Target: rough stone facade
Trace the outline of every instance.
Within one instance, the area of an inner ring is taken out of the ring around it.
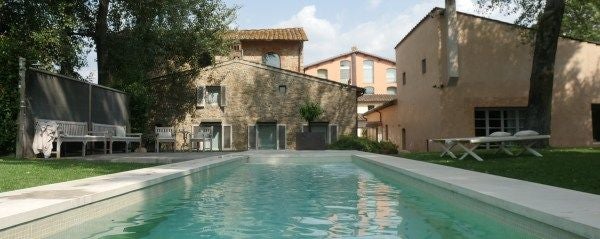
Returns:
[[[301,72],[303,61],[303,42],[301,41],[242,41],[241,46],[243,50],[243,55],[241,59],[258,63],[262,63],[264,54],[271,52],[278,54],[280,57],[282,69]]]
[[[248,127],[259,122],[273,122],[286,125],[286,149],[295,149],[295,137],[302,129],[302,125],[307,123],[299,116],[299,106],[307,100],[318,102],[325,111],[318,121],[338,125],[338,135],[355,133],[356,117],[357,92],[360,88],[329,81],[292,71],[284,70],[244,60],[232,60],[201,70],[195,81],[196,87],[207,86],[225,86],[227,102],[226,106],[211,105],[207,104],[203,107],[197,107],[182,120],[176,124],[176,129],[191,130],[193,125],[198,125],[203,122],[220,122],[224,125],[232,125],[232,148],[223,150],[248,150]],[[180,148],[183,143],[183,136],[178,135],[177,144]],[[280,87],[286,87],[286,92],[282,93]]]

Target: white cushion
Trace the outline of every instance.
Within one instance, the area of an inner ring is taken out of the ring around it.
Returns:
[[[158,132],[158,137],[156,138],[168,139],[172,138],[172,136],[170,132]]]
[[[535,131],[531,130],[522,130],[524,131],[520,131],[514,134],[514,136],[535,136],[539,135],[539,133]]]
[[[494,132],[489,135],[491,137],[504,137],[511,136],[511,133],[500,131],[496,131],[498,132]]]
[[[115,136],[120,137],[125,137],[126,135],[125,128],[122,126],[115,126]]]

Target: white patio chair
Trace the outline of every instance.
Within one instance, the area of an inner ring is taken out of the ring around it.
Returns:
[[[198,147],[195,149],[204,151],[207,149],[212,150],[212,127],[210,127],[192,126],[192,134],[190,138],[190,150],[194,148],[194,143],[198,143]]]
[[[159,153],[161,143],[172,143],[173,145],[173,151],[175,148],[175,142],[176,144],[175,136],[175,132],[174,127],[155,127],[156,138],[155,149],[155,153]]]

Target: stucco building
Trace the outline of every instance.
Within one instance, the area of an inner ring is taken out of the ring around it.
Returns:
[[[398,79],[398,97],[396,107],[395,117],[383,117],[382,125],[394,125],[398,127],[401,148],[413,151],[423,151],[428,149],[427,139],[453,137],[485,136],[495,131],[513,132],[524,129],[527,116],[525,109],[528,103],[529,80],[532,64],[532,45],[524,42],[521,36],[527,35],[531,30],[507,23],[468,14],[435,8],[416,25],[395,47]],[[600,44],[560,37],[556,56],[550,145],[558,147],[585,146],[599,146],[600,132]]]
[[[333,81],[360,87],[365,89],[365,94],[358,98],[357,112],[359,116],[357,135],[362,136],[365,129],[366,122],[364,118],[361,114],[390,100],[394,99],[397,91],[396,80],[396,67],[394,61],[377,55],[358,50],[355,46],[351,51],[322,60],[311,64],[304,67],[304,73]]]
[[[313,126],[313,132],[323,132],[327,142],[335,141],[340,134],[353,134],[356,129],[356,99],[363,92],[360,88],[307,75],[301,72],[302,60],[302,46],[307,37],[301,28],[243,30],[233,34],[239,41],[229,56],[218,57],[218,64],[200,70],[194,77],[193,83],[196,90],[196,105],[183,118],[175,123],[176,129],[194,132],[198,126],[213,128],[212,146],[213,150],[280,149],[294,149],[296,134],[305,130],[307,123],[299,116],[299,106],[306,101],[318,102],[325,111]],[[182,135],[178,135],[177,144],[180,147],[186,143]]]

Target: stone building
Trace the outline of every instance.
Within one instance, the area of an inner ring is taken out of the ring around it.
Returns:
[[[532,63],[532,45],[523,42],[520,36],[526,35],[529,30],[512,24],[464,13],[435,8],[416,25],[395,47],[398,79],[398,93],[397,104],[388,106],[397,109],[388,111],[381,118],[377,113],[368,112],[369,123],[382,120],[381,125],[400,127],[392,132],[401,134],[393,137],[399,140],[402,149],[414,151],[436,150],[435,145],[427,145],[427,139],[461,137],[486,136],[495,131],[515,132],[526,129],[529,85]],[[561,37],[558,44],[555,64],[550,145],[555,147],[600,146],[600,44]]]
[[[355,134],[357,119],[356,110],[357,98],[362,92],[361,88],[300,73],[302,61],[302,45],[306,38],[302,28],[272,29],[239,31],[234,35],[240,39],[240,48],[235,48],[231,55],[226,57],[219,57],[219,63],[200,70],[194,79],[197,94],[195,108],[185,115],[184,119],[178,121],[175,125],[177,129],[192,132],[200,126],[213,128],[212,150],[281,149],[296,149],[296,134],[307,130],[307,123],[299,116],[299,106],[306,101],[317,102],[326,111],[313,125],[312,132],[323,132],[327,142],[335,141],[340,134]],[[177,144],[180,148],[186,143],[182,135],[177,135]]]

